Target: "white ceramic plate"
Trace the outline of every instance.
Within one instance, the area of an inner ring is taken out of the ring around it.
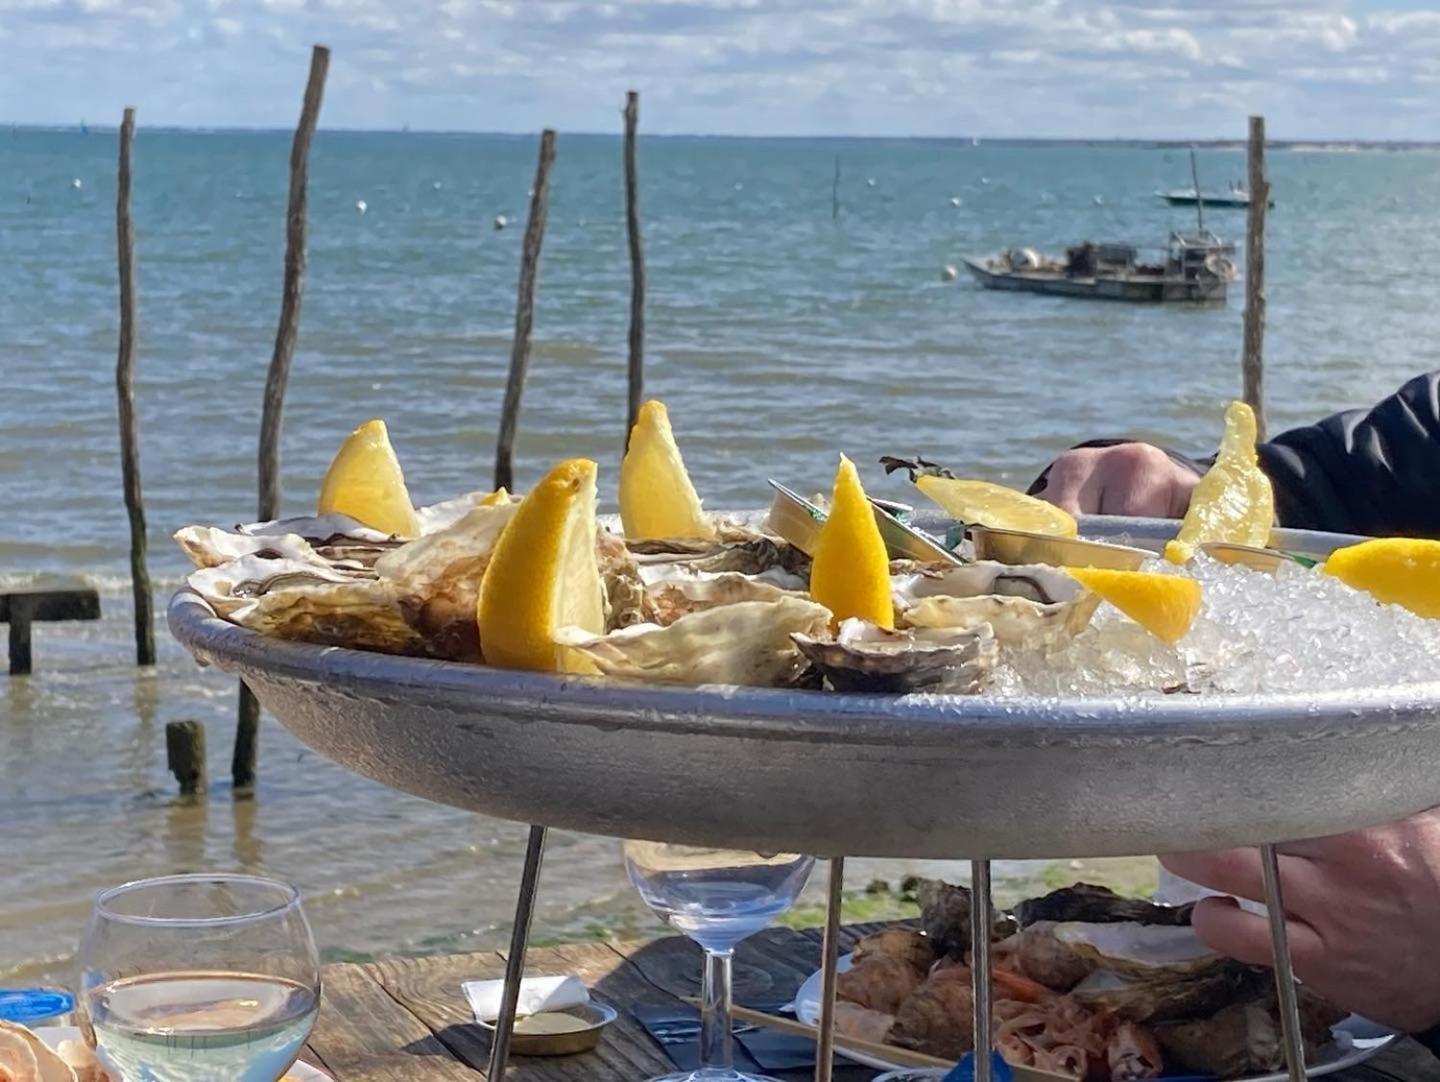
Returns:
[[[63,1040],[81,1040],[81,1033],[78,1028],[70,1026],[55,1026],[51,1027],[38,1027],[34,1031],[37,1036],[53,1049]],[[282,1082],[335,1082],[329,1075],[303,1062],[298,1062],[292,1066]]]
[[[1309,1078],[1319,1078],[1358,1064],[1368,1059],[1396,1039],[1397,1034],[1353,1014],[1334,1027],[1335,1041],[1321,1050],[1321,1061],[1309,1067],[1307,1074]],[[819,1025],[822,974],[817,970],[801,985],[794,998],[794,1007],[797,1018],[807,1025]],[[901,1066],[878,1057],[837,1048],[837,1052],[860,1064],[884,1070],[896,1070]],[[1250,1076],[1237,1082],[1287,1082],[1288,1074],[1282,1073]],[[850,969],[852,956],[847,954],[839,959],[839,972]]]

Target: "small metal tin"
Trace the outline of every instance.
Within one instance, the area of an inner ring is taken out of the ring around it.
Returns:
[[[962,562],[938,540],[914,528],[907,521],[914,510],[907,505],[871,499],[876,521],[888,551],[893,558],[910,559],[928,563],[939,562],[957,563]],[[785,485],[772,479],[768,482],[776,493],[767,517],[771,529],[807,554],[813,556],[821,528],[828,517],[826,512]]]
[[[604,1029],[617,1019],[618,1011],[606,1004],[595,1001],[558,1011],[548,1011],[516,1018],[510,1045],[511,1052],[518,1055],[541,1056],[562,1056],[591,1051],[598,1045]],[[493,1035],[495,1022],[479,1022],[482,1028]]]
[[[1147,550],[1124,545],[1071,538],[1063,538],[1023,531],[974,526],[969,530],[977,560],[992,560],[1012,565],[1029,564],[1043,564],[1060,567],[1085,567],[1131,571],[1139,569],[1144,560],[1156,554]]]
[[[1200,549],[1212,558],[1227,564],[1245,566],[1258,571],[1273,572],[1285,563],[1296,563],[1303,567],[1315,567],[1318,561],[1277,550],[1222,542],[1205,542],[1200,544]]]

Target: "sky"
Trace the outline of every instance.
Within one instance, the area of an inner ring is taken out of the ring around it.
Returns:
[[[532,132],[547,125],[565,131],[616,131],[625,90],[641,91],[643,131],[654,133],[1190,138],[1243,137],[1247,113],[1264,113],[1272,139],[1440,140],[1440,0],[809,0],[0,0],[0,123],[114,124],[124,104],[136,106],[142,125],[294,127],[312,42],[334,50],[321,127]]]

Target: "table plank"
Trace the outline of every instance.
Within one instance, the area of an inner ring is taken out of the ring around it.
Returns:
[[[321,1012],[308,1043],[337,1082],[412,1082],[417,1079],[463,1082],[475,1082],[474,1073],[457,1061],[423,1022],[401,1005],[360,965],[343,964],[325,966]]]

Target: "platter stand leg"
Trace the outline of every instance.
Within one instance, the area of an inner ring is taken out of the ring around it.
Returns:
[[[993,926],[991,884],[991,866],[988,860],[971,861],[971,954],[974,1042],[974,1082],[991,1082],[992,1071],[991,982],[990,976],[991,932]]]
[[[822,974],[821,1013],[814,1078],[815,1082],[831,1082],[833,1066],[833,1045],[835,1014],[835,990],[838,958],[844,870],[844,857],[833,857],[830,861],[825,924],[822,951]]]
[[[1296,987],[1290,957],[1277,854],[1274,844],[1260,845],[1267,911],[1272,941],[1280,1021],[1290,1082],[1306,1082],[1306,1069]]]
[[[486,1078],[491,1082],[503,1082],[522,980],[543,855],[547,837],[547,827],[533,824],[530,829],[506,966],[505,981],[500,1015],[497,1020]]]

